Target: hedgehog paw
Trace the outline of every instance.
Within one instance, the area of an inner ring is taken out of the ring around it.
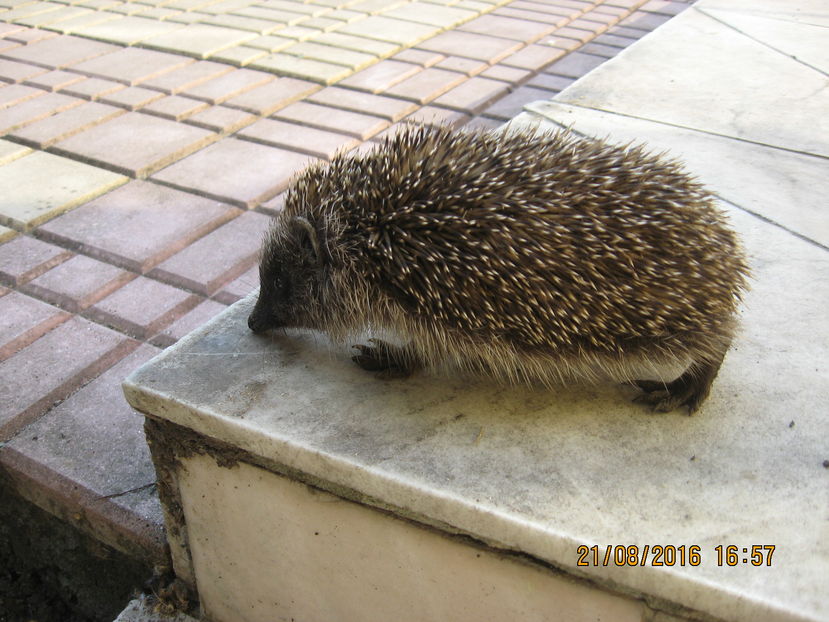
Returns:
[[[353,361],[364,370],[375,372],[376,377],[383,380],[400,379],[409,377],[419,367],[415,364],[408,348],[393,345],[379,339],[369,339],[370,345],[357,344],[353,346],[360,353],[352,357]]]
[[[634,402],[650,405],[654,412],[666,413],[682,406],[687,407],[689,415],[694,413],[709,394],[711,385],[716,376],[723,358],[719,357],[716,361],[695,363],[678,378],[670,382],[664,382],[645,380],[637,380],[632,383],[644,392],[633,399]]]

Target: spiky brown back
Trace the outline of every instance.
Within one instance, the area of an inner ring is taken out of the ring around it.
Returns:
[[[555,134],[456,132],[443,128],[409,127],[366,156],[338,156],[329,165],[313,168],[300,177],[286,203],[287,212],[306,214],[320,224],[334,263],[391,297],[415,318],[477,341],[500,337],[520,349],[576,353],[585,350],[624,354],[638,342],[717,330],[734,313],[748,270],[735,236],[725,225],[709,194],[673,161],[647,154],[641,147],[618,148],[563,132]]]

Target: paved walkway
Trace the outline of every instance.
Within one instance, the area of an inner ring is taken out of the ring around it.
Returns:
[[[257,287],[256,254],[269,216],[278,210],[290,177],[313,158],[329,159],[338,150],[372,144],[405,118],[494,127],[519,113],[524,104],[551,96],[688,6],[684,2],[629,0],[515,0],[506,4],[470,0],[427,2],[320,0],[305,3],[286,0],[183,0],[34,2],[29,0],[0,0],[0,475],[28,499],[124,551],[151,562],[163,558],[162,522],[141,420],[124,402],[119,383],[131,370]]]

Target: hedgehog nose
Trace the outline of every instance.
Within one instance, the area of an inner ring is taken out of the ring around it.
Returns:
[[[277,327],[277,323],[267,316],[268,314],[258,302],[248,318],[248,326],[251,331],[258,334],[264,332],[269,329]]]

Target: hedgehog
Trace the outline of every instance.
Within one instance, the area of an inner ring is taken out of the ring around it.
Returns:
[[[750,273],[740,243],[708,191],[676,161],[633,144],[619,146],[564,130],[549,131],[521,128],[494,132],[408,125],[370,152],[335,155],[329,162],[314,163],[295,179],[263,242],[260,265],[260,292],[247,324],[255,334],[278,328],[314,329],[341,343],[365,334],[376,336],[355,347],[354,363],[384,378],[405,378],[421,368],[447,368],[508,383],[540,384],[549,388],[573,382],[619,382],[640,388],[635,400],[663,413],[685,406],[692,414],[706,398],[736,331],[736,313]],[[667,365],[682,373],[672,381],[642,380]]]

